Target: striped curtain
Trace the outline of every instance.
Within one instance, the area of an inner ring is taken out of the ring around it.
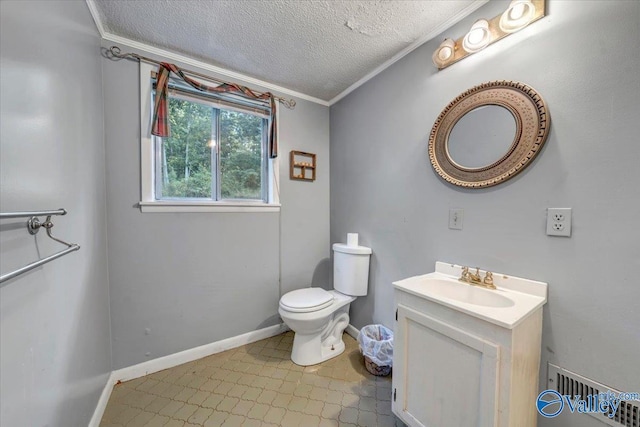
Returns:
[[[152,128],[151,134],[160,137],[170,137],[170,126],[168,114],[168,86],[170,74],[172,72],[177,75],[192,87],[203,92],[214,93],[225,93],[240,94],[250,98],[262,100],[268,100],[270,105],[270,114],[268,138],[269,158],[276,158],[278,153],[276,114],[276,101],[274,96],[271,92],[261,93],[257,93],[247,87],[232,83],[223,83],[217,86],[209,86],[189,77],[178,67],[174,64],[166,63],[162,62],[158,69]]]

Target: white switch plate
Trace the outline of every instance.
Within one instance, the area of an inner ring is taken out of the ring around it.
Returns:
[[[464,210],[460,208],[449,209],[449,229],[463,230],[463,222]]]
[[[550,236],[556,236],[571,237],[572,208],[547,208],[547,221],[546,234]]]

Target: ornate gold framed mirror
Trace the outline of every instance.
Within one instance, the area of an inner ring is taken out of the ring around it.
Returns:
[[[532,162],[547,139],[550,125],[550,117],[546,106],[541,96],[532,88],[526,84],[509,81],[491,81],[474,87],[461,94],[448,104],[435,121],[431,131],[428,148],[430,160],[436,172],[446,181],[455,185],[470,188],[480,188],[493,186],[505,181],[516,175]]]

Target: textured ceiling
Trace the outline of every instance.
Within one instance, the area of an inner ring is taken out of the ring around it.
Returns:
[[[105,32],[132,40],[186,55],[199,60],[253,77],[324,100],[329,101],[397,54],[428,35],[443,30],[443,26],[463,17],[485,1],[313,1],[277,0],[267,1],[151,0],[93,0]]]

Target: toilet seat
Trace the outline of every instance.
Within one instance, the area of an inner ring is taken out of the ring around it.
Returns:
[[[332,294],[321,288],[305,288],[292,291],[282,296],[280,303],[281,308],[289,312],[302,313],[317,311],[330,306],[333,302],[334,298]]]

